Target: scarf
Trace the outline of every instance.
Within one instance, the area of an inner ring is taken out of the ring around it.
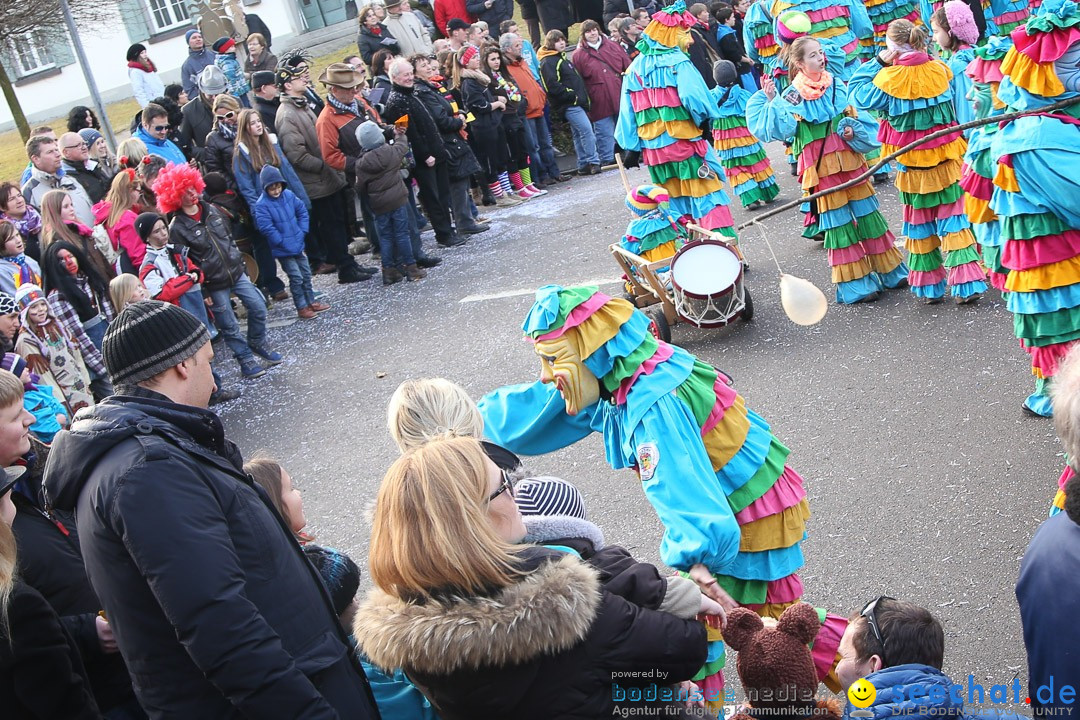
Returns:
[[[793,80],[791,84],[797,89],[802,97],[807,100],[815,100],[822,97],[832,84],[833,78],[829,72],[823,70],[819,79],[815,81],[810,79],[804,72],[799,72]]]
[[[0,218],[4,219],[14,224],[22,236],[26,238],[33,234],[37,234],[42,229],[42,219],[39,213],[31,206],[27,204],[25,213],[22,219],[17,219],[5,213],[0,213]]]
[[[364,119],[364,113],[360,110],[359,103],[354,99],[351,103],[347,104],[343,103],[335,98],[333,94],[327,94],[327,102],[334,108],[341,112],[347,112],[351,113],[359,118]]]
[[[156,67],[153,62],[148,59],[146,65],[138,61],[130,61],[126,64],[128,68],[137,69],[149,73],[156,72]]]
[[[902,55],[911,52],[915,52],[914,48],[909,44],[901,43],[897,43],[890,38],[886,37],[886,46],[888,50],[895,51]]]
[[[237,128],[231,126],[223,122],[219,122],[217,125],[217,129],[223,138],[231,141],[235,139],[237,132]]]
[[[502,89],[507,95],[509,101],[513,103],[520,103],[522,96],[518,87],[513,83],[509,81],[499,73],[493,72],[492,74],[498,88]]]

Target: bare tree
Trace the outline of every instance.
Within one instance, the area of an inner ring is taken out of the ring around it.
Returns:
[[[41,31],[63,42],[69,42],[63,15],[57,0],[0,0],[0,46],[8,46],[10,41],[36,31]],[[73,0],[70,4],[74,19],[80,27],[87,28],[101,25],[109,21],[116,22],[116,10],[112,3],[89,0]],[[29,138],[30,128],[13,87],[13,78],[9,77],[5,68],[0,63],[0,88],[11,111],[16,125],[24,141]]]

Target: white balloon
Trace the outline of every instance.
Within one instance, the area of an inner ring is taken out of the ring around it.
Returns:
[[[782,306],[790,319],[797,324],[805,326],[811,326],[821,321],[827,312],[828,304],[826,297],[814,284],[806,280],[787,274],[781,274],[780,286]]]

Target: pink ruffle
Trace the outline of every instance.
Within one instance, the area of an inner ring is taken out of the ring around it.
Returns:
[[[845,53],[849,53],[853,51],[859,45],[857,38],[842,46],[845,51]]]
[[[807,13],[812,23],[815,23],[840,17],[849,17],[850,13],[845,5],[832,5],[821,9],[808,11]]]
[[[714,384],[714,393],[716,397],[716,401],[708,417],[702,427],[701,434],[703,437],[706,435],[721,422],[728,408],[732,406],[737,397],[737,393],[733,387],[729,386],[723,377],[718,377]]]
[[[903,207],[902,217],[904,222],[915,224],[924,224],[946,219],[958,215],[964,215],[963,196],[951,203],[942,204],[931,208],[915,208],[907,205]]]
[[[767,587],[766,603],[776,604],[792,602],[802,597],[804,591],[803,584],[799,575],[794,573],[774,581],[770,581]]]
[[[1072,341],[1041,347],[1027,347],[1021,339],[1021,346],[1030,355],[1032,368],[1038,368],[1044,377],[1050,377],[1056,374],[1059,364],[1073,347],[1077,341]]]
[[[755,48],[760,50],[761,49],[772,47],[776,45],[776,41],[772,34],[768,34],[759,38],[755,38],[754,43]]]
[[[943,266],[931,271],[910,271],[908,278],[909,285],[919,287],[935,285],[946,278],[946,271]]]
[[[831,267],[856,262],[863,259],[866,254],[864,247],[861,243],[856,243],[847,247],[827,250],[828,263]]]
[[[788,508],[797,505],[806,495],[801,476],[795,471],[786,465],[784,471],[769,490],[748,506],[734,515],[737,522],[742,525],[779,513]]]
[[[1055,28],[1052,32],[1027,35],[1026,30],[1020,33],[1012,32],[1016,50],[1037,63],[1046,63],[1055,62],[1060,59],[1069,48],[1080,40],[1080,28],[1075,27]]]
[[[723,140],[729,140],[743,138],[751,135],[746,125],[740,125],[729,129],[714,130],[713,135],[714,139]]]
[[[705,140],[696,140],[692,141],[682,140],[658,149],[645,148],[642,154],[646,165],[651,166],[660,165],[670,162],[681,162],[692,156],[704,157],[709,146]]]
[[[1068,481],[1075,477],[1075,472],[1070,465],[1066,465],[1058,481],[1059,489],[1063,490]]]
[[[893,249],[895,245],[895,237],[891,231],[887,231],[882,237],[861,241],[867,255],[878,255],[889,251]]]
[[[1043,236],[1033,240],[1008,241],[1004,245],[1001,258],[1002,265],[1008,269],[1022,271],[1062,261],[1080,255],[1080,230],[1069,230],[1059,235]]]
[[[834,664],[841,639],[848,625],[848,620],[842,617],[827,612],[824,620],[813,643],[812,654],[819,681],[823,680],[830,672]]]
[[[772,165],[767,157],[749,166],[734,166],[727,169],[727,173],[730,178],[740,173],[756,174],[769,168]]]
[[[631,104],[634,111],[638,113],[651,108],[662,107],[680,107],[682,103],[679,97],[677,87],[664,87],[662,88],[648,88],[630,93]]]
[[[903,147],[939,130],[946,129],[949,125],[939,125],[926,130],[896,131],[887,120],[882,120],[878,133],[878,139],[883,143],[887,143],[899,147]],[[922,144],[918,149],[928,149],[942,146],[954,141],[961,136],[960,132],[948,134]]]
[[[1029,9],[1023,9],[1006,13],[994,18],[996,24],[1000,26],[1023,20],[1029,16]],[[1025,31],[1024,27],[1015,28],[1013,32],[1017,30]]]
[[[951,285],[959,285],[970,282],[981,281],[985,281],[986,275],[979,263],[974,261],[957,266],[951,267],[947,269],[947,282]]]
[[[968,66],[965,72],[968,77],[977,82],[985,83],[996,82],[1001,82],[1004,77],[1000,69],[1002,59],[991,60],[987,60],[980,58],[975,58]]]
[[[536,338],[534,342],[544,341],[560,337],[568,330],[581,324],[607,302],[612,299],[602,293],[596,292],[590,298],[573,309],[569,314],[564,324],[559,328]]]
[[[993,190],[993,181],[989,178],[985,178],[972,171],[968,171],[966,165],[962,172],[962,176],[960,182],[961,188],[969,195],[976,198],[988,201],[991,199]]]
[[[999,273],[991,270],[986,274],[991,285],[1000,291],[1005,291],[1005,286],[1008,278],[1008,274]]]
[[[651,20],[667,27],[680,27],[688,29],[697,24],[696,18],[687,11],[669,13],[662,10],[654,13]]]
[[[724,677],[722,669],[715,674],[693,682],[701,691],[704,697],[714,702],[722,703],[724,698]]]
[[[837,133],[834,132],[829,134],[824,138],[812,141],[806,145],[800,153],[800,157],[799,170],[803,170],[806,166],[815,164],[818,158],[822,156],[838,152],[842,150],[849,150],[850,148]]]
[[[734,224],[729,205],[717,205],[712,210],[699,220],[698,224],[702,227],[709,230],[713,230],[724,227],[732,227]]]
[[[673,354],[673,347],[666,343],[661,342],[652,356],[643,362],[629,379],[623,381],[613,394],[613,397],[618,405],[625,404],[627,395],[639,376],[651,374],[658,364],[670,358]]]
[[[861,163],[859,167],[853,170],[840,172],[827,176],[821,177],[815,191],[830,189],[840,185],[864,173],[867,168],[865,163]],[[869,183],[869,180],[863,182]]]

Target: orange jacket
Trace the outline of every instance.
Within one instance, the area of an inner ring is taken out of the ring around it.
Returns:
[[[507,61],[505,69],[519,89],[524,93],[527,103],[526,118],[534,119],[542,116],[547,102],[546,93],[533,76],[523,57],[516,62]]]

